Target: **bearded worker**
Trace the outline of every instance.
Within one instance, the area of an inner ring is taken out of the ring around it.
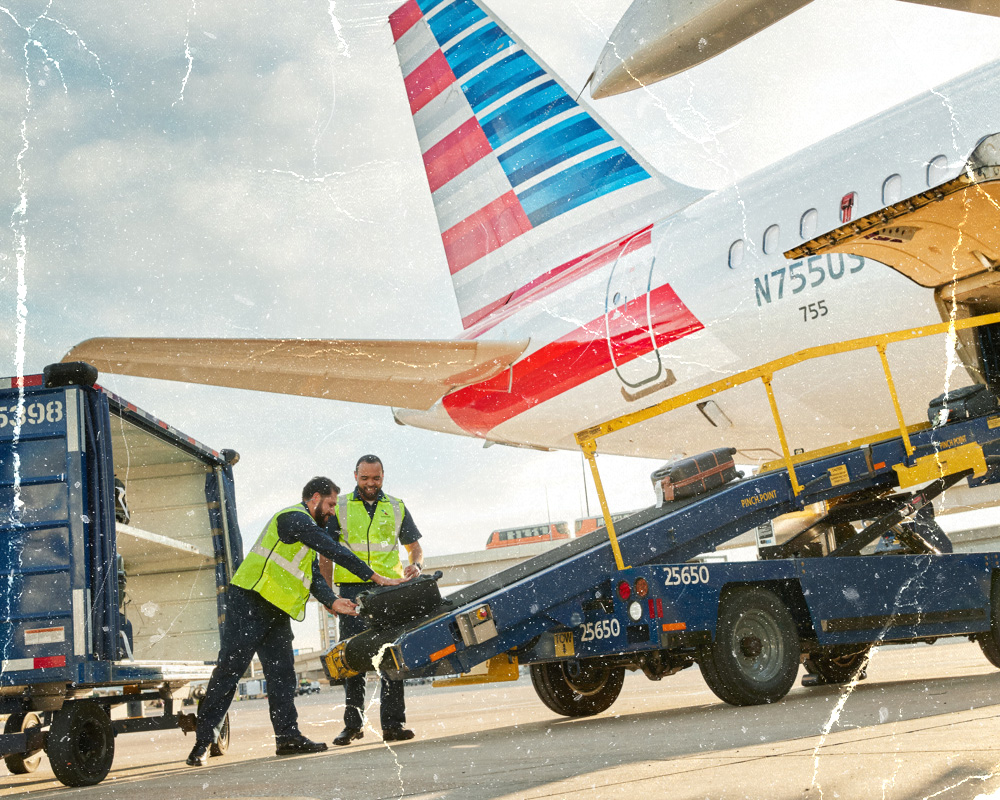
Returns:
[[[396,585],[402,580],[380,575],[336,541],[324,529],[337,504],[339,489],[328,477],[314,477],[303,487],[302,502],[276,512],[233,576],[228,589],[226,615],[217,663],[199,708],[195,744],[186,762],[193,767],[206,765],[211,746],[218,736],[240,679],[257,653],[267,682],[270,717],[278,756],[324,751],[327,744],[308,739],[299,731],[294,700],[296,687],[291,621],[304,619],[306,603],[310,594],[334,613],[349,618],[358,614],[353,600],[337,596],[314,566],[318,552],[369,585]]]
[[[357,462],[355,473],[357,485],[353,493],[339,497],[334,516],[327,529],[359,558],[379,573],[410,579],[420,575],[423,558],[419,532],[409,511],[401,500],[385,494],[382,490],[384,475],[383,464],[377,455],[364,455]],[[389,742],[411,740],[415,733],[405,727],[404,682],[381,676],[380,717],[383,740]],[[333,741],[334,745],[343,746],[363,737],[363,729],[366,682],[363,674],[344,680],[346,699],[343,730]],[[359,594],[372,588],[372,582],[338,563],[334,572],[334,581],[341,597],[354,601]],[[346,639],[368,629],[369,624],[357,616],[341,617],[341,638]],[[409,564],[403,569],[399,552],[400,544],[406,549]]]

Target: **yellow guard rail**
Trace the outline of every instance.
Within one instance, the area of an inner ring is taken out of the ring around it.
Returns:
[[[794,494],[798,495],[802,490],[795,473],[793,459],[789,449],[771,384],[774,373],[800,363],[822,357],[875,347],[879,354],[898,422],[900,434],[908,457],[914,454],[886,354],[887,347],[891,344],[1000,322],[1000,313],[993,313],[929,326],[839,342],[805,349],[684,393],[647,408],[621,416],[577,432],[575,437],[590,465],[616,564],[619,570],[627,569],[623,562],[613,522],[596,462],[597,439],[746,383],[759,379],[764,383],[783,454],[783,464],[787,468]]]

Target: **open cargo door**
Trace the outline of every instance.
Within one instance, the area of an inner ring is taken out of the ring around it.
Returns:
[[[960,319],[1000,311],[1000,132],[984,138],[974,151],[958,177],[854,221],[845,224],[785,253],[790,260],[832,252],[853,254],[885,264],[923,286],[933,289],[943,320]],[[990,325],[959,333],[959,354],[975,380],[1000,393],[1000,325]]]

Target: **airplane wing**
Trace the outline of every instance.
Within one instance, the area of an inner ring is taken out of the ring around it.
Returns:
[[[793,260],[830,252],[849,253],[878,261],[889,266],[923,286],[935,289],[947,288],[948,298],[991,311],[1000,300],[1000,229],[996,222],[1000,216],[1000,133],[983,140],[970,157],[959,176],[938,186],[839,227],[785,253],[786,258]]]
[[[491,378],[510,366],[526,348],[529,342],[475,341],[441,341],[278,339],[93,338],[74,346],[62,361],[86,361],[105,373],[179,381],[415,409],[428,409],[448,391]]]

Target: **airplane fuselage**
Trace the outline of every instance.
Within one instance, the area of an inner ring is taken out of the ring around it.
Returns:
[[[573,448],[575,431],[807,347],[941,322],[941,315],[932,293],[880,263],[854,256],[825,255],[789,262],[782,253],[814,236],[954,177],[981,138],[1000,129],[1000,112],[994,99],[1000,86],[1000,63],[993,63],[831,137],[784,160],[566,264],[515,293],[507,304],[466,331],[466,338],[532,339],[526,354],[499,378],[450,393],[429,412],[397,410],[399,421],[426,428],[539,447]],[[870,351],[803,364],[775,377],[775,389],[792,447],[810,449],[892,428],[895,419],[877,353]],[[777,441],[764,390],[759,383],[725,393],[704,408],[690,407],[602,440],[601,451],[666,458],[726,444],[739,448],[746,459],[767,459],[777,454]],[[890,348],[889,359],[908,423],[923,420],[927,401],[944,390],[972,383],[969,375],[950,353],[942,336]]]

